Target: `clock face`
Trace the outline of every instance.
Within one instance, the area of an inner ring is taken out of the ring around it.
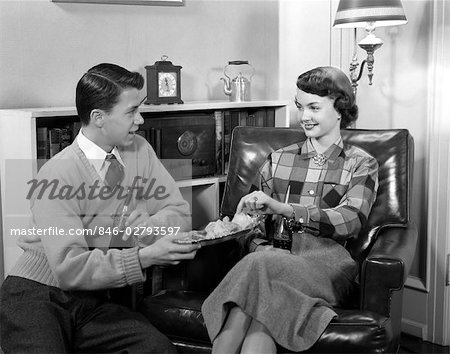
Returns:
[[[177,74],[174,72],[159,72],[158,75],[158,93],[159,97],[173,97],[177,96]]]

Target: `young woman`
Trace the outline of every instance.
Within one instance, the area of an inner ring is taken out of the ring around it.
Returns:
[[[286,217],[293,232],[291,252],[268,246],[259,246],[257,251],[246,256],[233,268],[203,304],[202,311],[209,334],[213,343],[213,353],[276,353],[276,344],[293,351],[303,351],[312,346],[336,314],[331,308],[344,302],[353,289],[358,270],[357,264],[345,247],[346,240],[356,237],[367,218],[375,198],[378,184],[378,165],[376,159],[361,149],[343,143],[340,131],[356,120],[358,111],[350,83],[344,72],[332,67],[319,67],[298,76],[295,102],[299,111],[300,123],[308,139],[275,151],[261,169],[257,183],[259,190],[244,196],[238,204],[237,211],[255,212]]]

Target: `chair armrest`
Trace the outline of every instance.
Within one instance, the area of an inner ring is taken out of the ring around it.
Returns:
[[[362,264],[360,276],[361,290],[361,309],[372,311],[382,314],[389,317],[390,313],[390,300],[393,291],[398,291],[402,289],[406,280],[414,258],[418,234],[417,229],[415,224],[411,223],[407,225],[390,225],[380,228],[375,242],[368,255],[365,259]]]

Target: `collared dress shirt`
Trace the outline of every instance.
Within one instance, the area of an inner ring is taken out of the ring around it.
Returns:
[[[82,128],[76,138],[78,144],[81,150],[94,168],[98,174],[102,181],[104,181],[110,162],[105,160],[107,153],[101,148],[96,144],[90,140],[83,134]],[[121,165],[125,167],[125,165],[120,155],[118,148],[114,147],[110,153],[114,154],[117,159]]]
[[[316,164],[313,158],[316,154],[311,139],[279,149],[272,153],[266,163],[261,167],[259,177],[256,185],[267,194],[280,201],[284,201],[289,185],[290,189],[288,201],[294,208],[295,220],[304,227],[305,232],[315,236],[331,238],[342,244],[348,239],[356,237],[367,220],[371,208],[375,200],[378,183],[378,165],[377,160],[361,148],[346,144],[340,139],[327,149],[324,154],[326,158],[323,165]]]

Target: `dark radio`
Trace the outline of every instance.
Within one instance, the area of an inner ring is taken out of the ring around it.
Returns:
[[[199,113],[178,113],[168,114],[167,112],[163,114],[157,113],[143,113],[144,123],[140,127],[139,134],[143,135],[150,143],[154,149],[157,155],[174,178],[178,180],[206,176],[215,174],[216,170],[215,151],[215,122],[213,114]]]

